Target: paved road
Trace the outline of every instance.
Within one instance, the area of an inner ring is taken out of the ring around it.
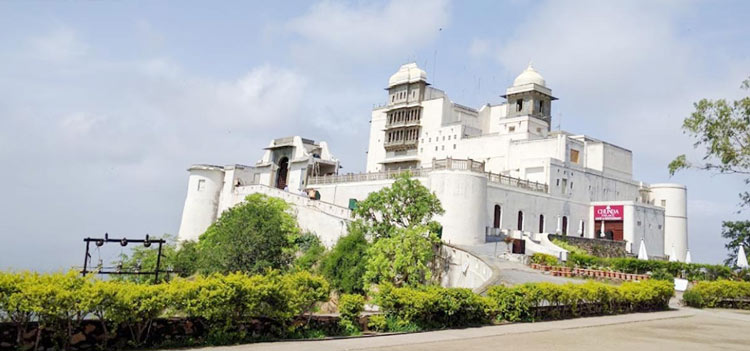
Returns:
[[[498,274],[492,277],[495,279],[489,283],[492,285],[514,285],[532,282],[549,282],[558,284],[562,284],[570,282],[575,283],[582,283],[586,280],[552,276],[533,269],[526,265],[518,262],[513,262],[501,257],[503,254],[507,253],[507,245],[503,242],[499,242],[472,246],[467,246],[455,245],[458,247],[473,254],[482,259],[494,268]]]
[[[313,351],[334,350],[427,350],[432,351],[451,350],[531,350],[622,351],[677,350],[681,351],[698,350],[750,350],[750,312],[743,311],[682,309],[664,312],[585,318],[571,320],[535,323],[523,323],[458,330],[448,330],[413,334],[314,341],[265,343],[199,349],[208,351],[305,350]]]

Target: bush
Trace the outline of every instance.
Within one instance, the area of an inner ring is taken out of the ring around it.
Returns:
[[[225,275],[215,274],[207,277],[197,276],[193,280],[177,279],[172,282],[154,285],[147,285],[118,281],[98,281],[80,277],[76,272],[43,275],[30,273],[0,273],[0,317],[17,325],[17,343],[31,321],[38,321],[41,329],[50,328],[57,333],[53,336],[58,349],[65,349],[70,339],[70,333],[83,318],[90,315],[100,319],[105,333],[118,327],[130,331],[132,347],[149,344],[149,334],[155,318],[176,315],[199,319],[208,324],[209,335],[207,341],[211,343],[226,343],[246,340],[245,327],[256,319],[262,319],[277,327],[269,332],[270,336],[282,337],[291,334],[298,325],[293,325],[293,321],[310,312],[315,308],[316,303],[326,301],[329,294],[329,285],[323,278],[306,272],[301,272],[283,275],[276,271],[270,271],[263,275],[250,275],[239,273]],[[104,344],[103,349],[110,349]]]
[[[711,282],[699,282],[683,294],[683,302],[689,306],[698,308],[702,308],[706,307],[711,308],[722,307],[729,308],[750,309],[750,282],[744,282],[720,280]]]
[[[488,290],[487,295],[491,304],[491,311],[497,321],[502,321],[515,322],[530,319],[530,306],[521,289],[502,286],[493,286]]]
[[[583,284],[574,284],[570,283],[562,285],[547,283],[529,283],[513,287],[504,287],[498,286],[490,288],[487,294],[491,304],[493,314],[498,321],[529,321],[549,319],[570,318],[592,315],[660,310],[668,308],[668,302],[673,294],[672,284],[661,281],[648,281],[637,283],[625,283],[618,287],[590,281]]]
[[[469,289],[457,288],[445,288],[434,286],[413,288],[403,287],[399,288],[388,284],[380,285],[380,292],[376,295],[376,300],[386,316],[394,319],[397,328],[401,329],[408,326],[415,326],[420,329],[444,328],[483,324],[490,320],[487,313],[489,305],[486,299],[473,293]],[[391,325],[388,330],[392,330]]]
[[[339,306],[340,318],[339,323],[346,332],[351,335],[357,334],[361,332],[359,321],[359,317],[364,308],[365,299],[362,295],[344,294],[339,299]]]
[[[556,245],[570,252],[570,253],[583,254],[587,254],[587,251],[574,245],[562,240],[558,239],[553,239],[552,242]]]
[[[379,314],[377,315],[370,315],[368,319],[368,323],[367,325],[369,330],[379,332],[383,332],[387,330],[387,321],[385,315]]]
[[[541,264],[549,266],[559,266],[559,263],[557,257],[548,254],[540,253],[534,253],[531,257],[531,262],[537,264]]]
[[[363,231],[353,225],[349,229],[349,233],[339,239],[334,247],[323,259],[321,263],[321,272],[336,290],[342,293],[353,294],[353,293],[364,294],[364,282],[363,278],[365,273],[367,260],[366,255],[369,244],[366,239]]]
[[[571,252],[568,256],[568,265],[584,268],[609,268],[616,271],[635,274],[644,274],[648,272],[665,272],[675,277],[683,277],[691,281],[706,280],[731,279],[734,275],[730,267],[719,265],[697,264],[690,264],[679,262],[671,262],[655,260],[640,260],[636,258],[605,258],[584,254],[580,254]]]
[[[383,283],[389,283],[398,286],[417,286],[430,283],[432,279],[432,270],[440,240],[425,227],[416,227],[403,229],[395,229],[390,237],[378,239],[367,251],[368,259],[364,278],[365,284],[370,283],[376,284]]]
[[[291,214],[289,204],[280,199],[260,194],[252,194],[247,196],[244,202],[228,209],[200,236],[198,244],[200,267],[202,273],[229,273],[238,271],[258,274],[270,269],[286,269],[292,261],[295,250],[295,241],[299,234],[296,218]]]
[[[512,287],[494,286],[489,289],[486,297],[482,297],[466,289],[431,287],[411,288],[406,287],[398,288],[388,285],[381,285],[381,290],[376,299],[384,313],[388,330],[414,328],[418,330],[457,327],[484,324],[491,320],[515,322],[579,317],[584,316],[663,310],[668,308],[668,303],[673,294],[673,284],[663,281],[650,281],[626,283],[616,286],[590,281],[583,284],[575,284],[529,283]]]
[[[651,273],[650,279],[668,281],[672,282],[674,281],[674,277],[670,272],[663,268],[660,268]]]
[[[298,271],[309,271],[317,268],[317,266],[323,257],[325,252],[325,246],[323,246],[318,237],[314,233],[305,232],[297,238],[296,243],[298,250],[298,256],[294,262],[294,268]]]

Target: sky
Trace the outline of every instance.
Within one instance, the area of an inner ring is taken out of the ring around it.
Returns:
[[[748,209],[738,214],[739,192],[747,189],[740,178],[690,170],[669,177],[666,164],[683,152],[696,161],[702,157],[679,127],[700,98],[740,98],[740,83],[750,75],[750,3],[746,1],[494,1],[386,1],[122,1],[0,2],[0,269],[49,271],[64,270],[83,262],[83,237],[104,235],[136,237],[177,233],[187,186],[187,169],[192,163],[254,164],[271,138],[294,135],[327,141],[347,173],[364,171],[371,107],[385,102],[387,78],[402,64],[414,61],[428,72],[428,82],[445,91],[454,102],[474,107],[504,101],[500,96],[531,60],[559,100],[553,104],[553,127],[598,138],[632,150],[634,177],[647,183],[678,182],[688,186],[689,245],[694,262],[718,263],[726,256],[720,221],[749,219]],[[121,249],[101,254],[106,262]]]

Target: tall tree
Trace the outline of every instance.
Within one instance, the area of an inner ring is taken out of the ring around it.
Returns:
[[[750,96],[746,96],[741,99],[729,102],[725,99],[712,100],[703,99],[694,104],[695,111],[683,121],[683,131],[695,139],[694,148],[704,147],[703,159],[698,162],[688,160],[685,154],[680,155],[671,162],[668,167],[671,175],[682,169],[693,168],[723,174],[743,175],[745,184],[750,185]],[[736,260],[736,252],[740,245],[750,247],[750,238],[748,234],[749,221],[725,221],[722,225],[722,236],[730,241],[724,246],[729,250],[727,264],[734,264]],[[740,191],[740,208],[750,207],[750,191]],[[741,90],[750,90],[750,77],[741,84]]]
[[[342,293],[353,294],[364,294],[364,284],[363,277],[366,271],[367,257],[367,250],[370,245],[367,240],[363,229],[356,222],[349,225],[349,234],[339,238],[336,244],[331,250],[323,259],[321,263],[320,271],[328,280],[335,289]]]
[[[367,198],[358,204],[354,212],[355,216],[369,229],[368,233],[377,239],[390,237],[396,228],[405,228],[423,226],[435,231],[440,225],[431,218],[435,215],[444,213],[440,200],[416,179],[412,178],[410,172],[403,172],[391,186],[369,194]]]
[[[197,269],[197,262],[199,255],[194,241],[186,241],[181,243],[179,248],[173,235],[165,234],[161,237],[167,242],[162,247],[162,255],[160,263],[160,270],[165,270],[171,267],[180,277],[187,277],[193,275]],[[127,271],[155,271],[158,253],[157,245],[152,245],[149,247],[138,245],[133,247],[129,254],[124,254],[120,256],[120,260],[112,263],[117,265],[122,264],[122,268]],[[156,277],[150,275],[118,275],[113,279],[131,281],[141,283],[152,283]],[[159,274],[159,282],[164,282],[169,278],[167,274]]]
[[[683,131],[698,140],[693,144],[695,148],[703,147],[705,151],[701,161],[691,161],[683,154],[674,159],[669,165],[669,170],[672,175],[678,170],[692,168],[727,174],[733,174],[743,176],[746,184],[750,184],[750,96],[746,96],[741,99],[729,102],[725,99],[712,100],[703,99],[694,104],[695,110],[683,123]],[[740,193],[741,206],[750,206],[750,192],[745,191]],[[746,90],[750,89],[750,77],[741,84],[741,89]]]
[[[728,258],[724,261],[726,265],[731,266],[735,265],[737,261],[737,253],[740,246],[744,247],[746,255],[750,258],[750,221],[724,221],[722,224],[722,236],[726,239],[728,239],[728,243],[725,244],[725,247],[728,251]]]
[[[292,261],[296,247],[295,242],[300,232],[295,218],[288,212],[289,206],[285,201],[260,194],[252,194],[247,196],[244,202],[225,211],[218,220],[209,227],[205,233],[200,236],[198,246],[200,253],[200,270],[206,273],[217,272],[226,273],[239,271],[253,273],[261,273],[267,269],[286,269]]]
[[[439,239],[424,227],[417,226],[408,228],[398,228],[393,232],[391,237],[378,239],[368,250],[368,258],[366,272],[364,278],[365,284],[388,282],[397,286],[415,286],[431,283],[433,264],[439,243]]]

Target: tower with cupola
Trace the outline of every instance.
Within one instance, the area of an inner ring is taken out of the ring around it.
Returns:
[[[552,95],[551,89],[547,87],[544,78],[529,64],[527,68],[515,79],[512,86],[508,88],[503,96],[507,99],[507,118],[526,117],[532,118],[527,125],[529,129],[522,131],[534,134],[538,134],[537,129],[544,129],[544,132],[549,132],[551,123],[551,102],[558,99]]]

